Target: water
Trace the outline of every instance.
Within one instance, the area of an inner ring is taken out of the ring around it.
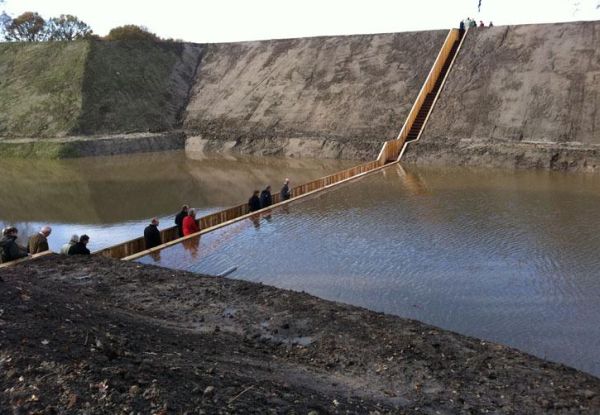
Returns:
[[[310,293],[322,297],[422,321],[460,333],[506,344],[541,357],[560,362],[600,376],[600,208],[600,176],[537,172],[454,169],[405,169],[397,166],[298,204],[253,222],[248,220],[162,251],[159,256],[141,258],[141,262],[217,275],[235,266],[238,270],[229,276]]]
[[[55,161],[47,160],[0,160],[0,227],[15,225],[19,230],[20,242],[26,244],[27,237],[35,233],[46,223],[54,228],[49,240],[50,249],[58,251],[73,233],[90,235],[90,249],[95,250],[140,236],[152,217],[157,215],[161,221],[160,228],[172,226],[174,216],[184,203],[197,208],[201,215],[246,202],[254,189],[261,189],[270,183],[277,192],[284,178],[289,176],[294,184],[308,181],[356,164],[348,161],[244,157],[207,156],[180,151],[176,152],[127,155]]]

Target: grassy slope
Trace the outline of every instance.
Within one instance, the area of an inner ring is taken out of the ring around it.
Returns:
[[[171,94],[169,81],[172,70],[181,55],[182,45],[174,43],[154,43],[138,41],[128,42],[92,42],[83,87],[83,108],[76,132],[84,134],[98,134],[116,132],[147,131],[162,131],[173,127],[175,118],[169,109]]]
[[[0,136],[25,137],[53,137],[66,135],[75,127],[81,106],[81,89],[86,58],[89,46],[88,42],[55,42],[51,43],[0,43]]]

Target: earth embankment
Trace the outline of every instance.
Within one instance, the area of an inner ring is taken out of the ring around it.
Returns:
[[[201,57],[202,49],[200,45],[170,42],[120,41],[115,42],[97,41],[76,41],[72,42],[0,43],[0,136],[6,139],[23,138],[40,139],[79,136],[107,136],[115,134],[171,132],[181,126],[181,115],[187,103],[195,72]],[[29,156],[26,147],[17,147],[11,142],[15,155]],[[71,151],[53,146],[49,154]],[[29,152],[33,155],[44,156],[44,150]],[[94,148],[77,155],[94,154]]]
[[[600,113],[596,110],[600,103],[600,51],[597,46],[600,34],[600,22],[576,22],[570,23],[498,27],[469,30],[442,92],[419,142],[411,145],[405,155],[405,160],[422,164],[462,164],[563,169],[600,170]]]
[[[470,338],[416,322],[324,300],[312,296],[243,281],[204,276],[102,258],[80,258],[51,256],[0,271],[0,407],[14,413],[192,413],[200,409],[208,413],[395,413],[594,413],[600,406],[600,380],[570,368],[542,360],[507,347]]]
[[[89,42],[47,42],[42,43],[0,43],[0,137],[64,137],[77,127],[77,117],[81,111],[82,97],[82,86],[86,61],[90,46]]]
[[[207,45],[184,119],[184,128],[189,136],[197,136],[201,148],[217,149],[222,148],[247,153],[362,159],[376,158],[383,142],[396,137],[447,35],[447,31],[438,31],[351,36],[323,37]]]

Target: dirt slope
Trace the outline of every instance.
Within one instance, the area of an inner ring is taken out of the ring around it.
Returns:
[[[495,27],[469,31],[437,105],[424,132],[420,143],[409,148],[406,159],[423,163],[457,163],[506,165],[524,167],[600,169],[600,113],[596,110],[600,103],[600,51],[600,22],[578,22],[570,23]]]
[[[238,152],[281,153],[288,155],[314,155],[327,157],[372,158],[376,156],[383,142],[397,135],[448,32],[446,31],[327,37],[208,45],[185,117],[185,129],[191,135],[196,134],[210,140],[235,142]]]

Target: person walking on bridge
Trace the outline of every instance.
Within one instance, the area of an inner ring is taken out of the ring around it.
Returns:
[[[28,245],[29,253],[33,255],[39,253],[44,252],[49,250],[49,247],[47,239],[51,233],[52,230],[50,226],[45,226],[41,228],[38,234],[34,235],[29,238]]]
[[[6,228],[2,232],[2,237],[0,240],[0,263],[10,262],[18,259],[27,257],[28,256],[26,248],[17,244],[16,240],[18,236],[18,231],[16,227],[11,226]]]
[[[253,212],[261,209],[261,204],[259,196],[259,190],[255,190],[252,195],[248,202],[249,208],[249,212]]]
[[[261,192],[260,197],[260,202],[261,208],[269,207],[272,203],[272,201],[271,186],[269,185]]]
[[[289,178],[286,178],[284,182],[284,184],[280,192],[280,201],[290,200],[291,194],[289,187],[289,182],[290,182]]]
[[[79,242],[78,242],[72,246],[71,247],[68,252],[68,255],[90,255],[90,251],[87,247],[87,245],[89,241],[89,236],[84,234],[79,238]]]
[[[70,239],[69,242],[65,243],[61,248],[60,253],[64,255],[68,255],[68,252],[71,246],[75,245],[78,241],[79,243],[79,237],[77,234],[73,234]]]
[[[158,218],[154,217],[151,222],[144,230],[144,237],[146,249],[150,249],[162,244],[161,235],[158,229],[159,222]]]
[[[197,223],[196,222],[194,209],[190,209],[187,216],[183,219],[182,228],[183,226],[183,235],[185,236],[190,235],[196,233],[200,231],[200,229]]]
[[[175,217],[175,223],[178,228],[178,236],[180,237],[184,236],[183,231],[183,221],[186,216],[187,216],[189,207],[187,206],[189,205],[183,205],[181,210]]]

